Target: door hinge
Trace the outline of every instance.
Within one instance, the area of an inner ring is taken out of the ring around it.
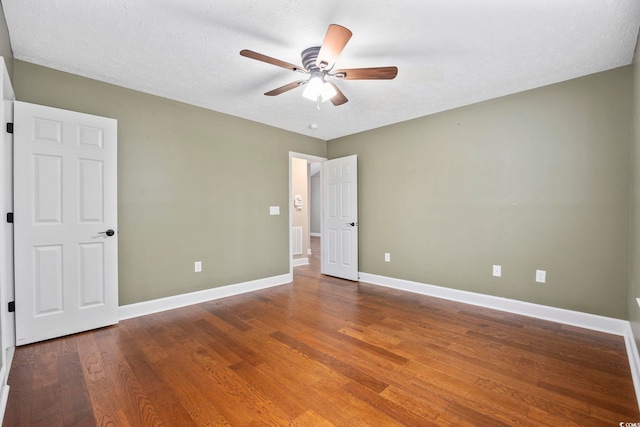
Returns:
[[[12,301],[8,303],[8,311],[11,312],[15,312],[15,301]]]
[[[14,221],[14,217],[13,212],[8,212],[6,218],[7,223],[13,223]]]
[[[14,133],[14,124],[10,122],[9,121],[6,125],[6,132],[12,134]]]

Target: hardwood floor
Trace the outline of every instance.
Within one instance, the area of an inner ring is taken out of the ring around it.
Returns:
[[[253,426],[276,425],[324,426],[394,425],[493,426],[612,426],[640,421],[623,338],[606,334],[424,296],[321,276],[316,255],[309,266],[296,267],[294,283],[129,320],[112,327],[17,348],[9,380],[11,388],[3,426]],[[314,238],[314,253],[320,253]]]

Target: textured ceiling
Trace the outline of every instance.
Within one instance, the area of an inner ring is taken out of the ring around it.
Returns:
[[[300,0],[2,0],[15,58],[240,117],[326,140],[630,64],[633,58],[640,20],[640,1],[636,0],[329,0],[318,1]],[[240,56],[239,50],[248,49],[301,66],[300,51],[320,44],[330,23],[347,26],[354,34],[336,64],[336,69],[396,65],[400,71],[394,81],[337,81],[349,102],[337,107],[325,102],[318,111],[315,103],[302,98],[300,87],[276,97],[266,97],[262,93],[304,77],[298,73]]]

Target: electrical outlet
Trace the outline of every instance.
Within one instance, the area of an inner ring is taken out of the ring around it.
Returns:
[[[197,272],[201,272],[202,270],[202,262],[200,261],[196,261],[194,264],[194,271]]]
[[[493,265],[493,270],[492,270],[494,278],[495,277],[501,277],[501,266],[499,265]]]
[[[640,308],[640,298],[636,298],[637,303]]]
[[[386,253],[385,252],[384,257],[385,262],[390,262],[390,253]]]
[[[542,270],[536,270],[536,282],[543,283],[547,282],[546,281],[546,271]]]

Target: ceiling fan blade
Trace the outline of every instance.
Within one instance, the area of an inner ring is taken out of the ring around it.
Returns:
[[[398,70],[394,65],[390,67],[360,68],[336,70],[333,74],[335,77],[350,80],[380,79],[384,80],[389,79],[393,79],[396,77]]]
[[[275,96],[296,88],[302,85],[306,84],[307,80],[300,80],[285,85],[265,93],[264,94],[264,95],[269,96]]]
[[[305,72],[303,67],[288,63],[253,51],[244,49],[240,51],[240,55],[248,58],[260,61],[294,71],[300,71]]]
[[[335,95],[330,99],[334,106],[338,106],[343,104],[347,102],[348,100],[346,97],[340,90],[333,82],[328,82],[329,84],[333,86],[336,91],[336,95]]]
[[[331,24],[328,29],[316,60],[316,65],[322,69],[328,70],[332,68],[336,60],[352,36],[352,32],[346,28],[335,24]]]

